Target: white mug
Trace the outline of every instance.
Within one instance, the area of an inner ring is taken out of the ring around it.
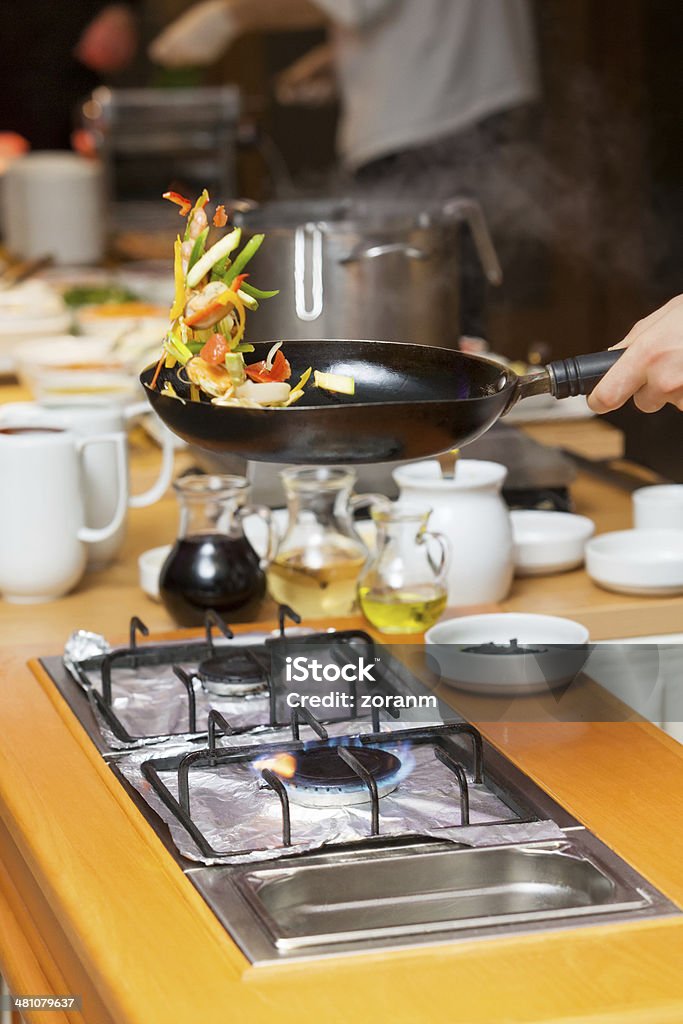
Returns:
[[[636,529],[678,529],[683,530],[683,484],[649,486],[637,489],[632,496],[633,503],[634,525]]]
[[[143,401],[125,408],[117,405],[88,405],[45,407],[31,402],[13,403],[0,406],[0,427],[28,425],[59,427],[71,431],[79,437],[91,437],[96,435],[125,433],[131,421],[141,415],[149,412],[149,404]],[[118,498],[118,487],[116,475],[116,454],[113,445],[89,449],[84,454],[84,493],[86,522],[97,529],[111,520]],[[174,465],[174,447],[172,437],[168,431],[162,434],[162,458],[158,476],[152,487],[139,495],[129,495],[128,471],[124,483],[126,504],[132,508],[146,507],[160,500],[168,488],[172,478]],[[124,517],[118,528],[104,540],[88,546],[87,567],[91,570],[101,569],[116,557],[125,539],[126,522]]]
[[[125,435],[118,433],[79,438],[69,431],[52,427],[0,426],[0,478],[4,482],[0,497],[0,592],[6,600],[19,603],[33,603],[51,600],[64,595],[78,583],[85,569],[86,559],[85,545],[105,540],[120,527],[126,512],[126,466]],[[110,522],[99,529],[86,525],[83,479],[85,449],[96,445],[114,446],[116,475],[118,485],[116,505]]]

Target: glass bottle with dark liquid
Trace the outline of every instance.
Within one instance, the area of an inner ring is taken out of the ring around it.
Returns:
[[[229,622],[249,621],[255,617],[265,593],[265,576],[259,556],[243,532],[242,519],[249,514],[258,513],[268,524],[269,550],[274,543],[269,510],[265,507],[247,505],[249,482],[242,477],[223,475],[193,475],[180,478],[174,485],[180,505],[180,525],[178,538],[161,570],[160,594],[165,607],[176,622],[183,626],[202,625],[207,610],[214,609]]]

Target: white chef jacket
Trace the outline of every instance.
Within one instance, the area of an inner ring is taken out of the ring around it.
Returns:
[[[331,19],[343,108],[338,140],[340,155],[352,169],[385,155],[422,145],[462,130],[496,112],[533,100],[539,92],[534,37],[528,0],[314,0]]]

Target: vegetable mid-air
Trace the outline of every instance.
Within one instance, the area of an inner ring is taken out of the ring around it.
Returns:
[[[164,197],[178,206],[180,215],[188,218],[183,237],[177,236],[174,248],[174,299],[170,312],[171,323],[163,344],[163,351],[150,386],[156,389],[162,367],[178,367],[178,379],[190,385],[191,400],[201,400],[201,392],[209,396],[214,404],[256,407],[289,407],[301,397],[312,371],[309,367],[294,386],[290,385],[291,368],[281,349],[282,342],[274,343],[264,360],[248,365],[243,357],[255,349],[245,339],[247,310],[257,310],[260,301],[275,297],[279,291],[263,291],[253,286],[244,270],[263,242],[264,234],[256,234],[240,249],[242,229],[229,226],[225,208],[219,204],[213,215],[212,226],[218,229],[227,227],[229,231],[209,246],[210,226],[207,213],[209,194],[205,189],[195,203],[175,192],[166,192]],[[345,388],[317,378],[316,387],[352,395],[353,381]],[[171,382],[166,380],[161,393],[178,398]]]

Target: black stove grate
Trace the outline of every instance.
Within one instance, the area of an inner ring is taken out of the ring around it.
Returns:
[[[316,754],[324,750],[326,757],[335,751],[345,767],[367,787],[370,810],[369,839],[380,836],[380,797],[376,777],[358,751],[366,748],[383,751],[385,747],[430,745],[437,760],[450,771],[456,784],[459,803],[459,825],[463,827],[470,825],[468,783],[461,748],[452,741],[459,736],[469,740],[471,747],[471,768],[475,784],[484,783],[483,744],[481,735],[474,726],[462,722],[379,731],[378,715],[374,713],[371,731],[330,741],[326,728],[306,709],[297,708],[291,713],[291,740],[229,748],[217,746],[218,735],[229,732],[228,722],[215,726],[208,748],[177,756],[153,757],[141,764],[142,773],[166,808],[173,814],[194,841],[203,857],[218,860],[228,860],[254,853],[265,853],[264,849],[239,849],[221,850],[212,845],[197,825],[192,814],[190,779],[193,769],[219,768],[228,765],[250,765],[257,761],[272,761],[282,755]],[[293,846],[288,782],[269,766],[260,770],[261,779],[280,801],[282,816],[282,852]],[[160,776],[175,771],[178,794],[177,799]],[[299,730],[301,723],[310,726],[316,734],[317,740],[302,742]],[[480,827],[523,820],[516,816],[484,824]]]
[[[216,630],[228,641],[234,638],[233,632],[217,613],[209,610],[205,619],[205,636],[203,640],[173,641],[140,645],[137,635],[150,636],[146,626],[136,615],[130,620],[130,645],[68,666],[118,741],[128,747],[182,737],[203,741],[220,717],[219,710],[209,706],[205,728],[198,723],[195,681],[199,682],[209,699],[234,697],[246,700],[267,696],[268,716],[257,727],[277,729],[288,726],[288,720],[281,715],[282,695],[271,671],[271,646],[276,640],[267,639],[264,643],[240,646],[229,652],[224,645],[216,646],[214,636]],[[133,669],[168,665],[183,685],[187,707],[187,732],[132,734],[116,712],[113,699],[116,673],[118,669]],[[359,648],[365,651],[367,660],[375,661],[376,644],[369,634],[361,630],[347,630],[334,633],[314,633],[296,638],[297,645],[305,646],[326,643],[335,662],[342,664],[356,660]],[[215,679],[220,679],[220,667],[229,659],[233,669],[239,669],[239,662],[246,662],[249,684],[257,675],[262,682],[258,689],[243,693],[223,691],[212,693],[210,679],[215,668]],[[383,666],[377,692],[396,695],[401,692],[400,679],[392,677],[391,670]],[[288,639],[286,631],[287,622],[300,623],[300,616],[286,606],[281,606],[278,613],[279,639]],[[335,721],[358,718],[357,684],[352,680],[346,683],[350,697],[348,713],[336,716]],[[246,725],[232,728],[233,733],[249,733],[255,725]],[[99,676],[99,687],[91,682],[91,675]],[[179,663],[196,665],[196,669],[188,670]]]

